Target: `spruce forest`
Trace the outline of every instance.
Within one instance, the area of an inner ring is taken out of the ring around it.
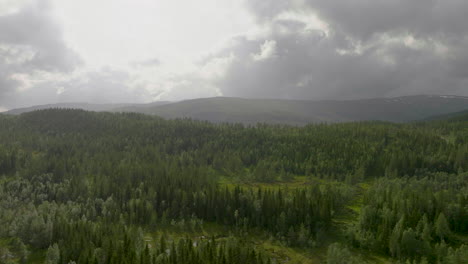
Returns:
[[[95,264],[185,264],[362,263],[444,263],[451,264],[468,263],[468,114],[463,114],[426,121],[398,124],[377,121],[334,124],[313,124],[302,127],[278,125],[215,124],[187,119],[166,120],[158,117],[132,113],[102,113],[67,109],[46,109],[14,116],[0,115],[0,263]]]

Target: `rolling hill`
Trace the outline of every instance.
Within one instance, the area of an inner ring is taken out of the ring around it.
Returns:
[[[109,111],[115,108],[120,107],[128,106],[130,104],[101,104],[81,103],[61,103],[57,104],[40,105],[22,108],[18,108],[7,111],[6,114],[17,115],[38,110],[58,108],[56,109],[81,109],[89,111],[94,111],[98,112],[105,111]]]
[[[392,98],[382,98],[340,101],[336,100],[313,101],[303,100],[259,99],[249,99],[226,97],[205,98],[173,102],[156,102],[148,104],[103,104],[99,105],[93,104],[63,104],[39,106],[8,111],[7,114],[18,114],[35,110],[49,108],[78,108],[93,111],[126,112],[134,112],[160,116],[167,119],[182,118],[190,118],[198,120],[204,120],[216,123],[222,122],[251,124],[261,123],[299,125],[324,122],[333,123],[342,122],[376,120],[394,122],[406,122],[425,119],[432,117],[468,110],[468,97],[456,96],[437,96],[421,95]]]
[[[137,107],[138,110],[143,109],[146,107],[153,107],[164,104],[170,102],[166,102],[160,101],[162,102],[155,102],[148,104],[137,104],[137,105],[129,103],[111,104],[97,104],[80,102],[66,103],[51,104],[31,106],[32,107],[18,108],[14,109],[4,112],[6,114],[17,115],[38,110],[49,109],[81,109],[89,111],[102,112],[111,112],[115,109],[125,108],[132,112],[138,112],[136,110],[132,111],[132,107]]]

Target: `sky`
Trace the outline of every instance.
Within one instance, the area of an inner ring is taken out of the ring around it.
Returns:
[[[421,94],[468,95],[468,1],[462,0],[196,0],[0,0],[0,110],[42,104],[66,102],[113,103],[142,103],[160,100],[180,100],[203,97],[221,96],[318,100],[325,99],[354,99],[378,97],[390,97]]]

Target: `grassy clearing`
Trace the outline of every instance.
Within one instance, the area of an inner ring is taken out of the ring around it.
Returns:
[[[304,188],[310,186],[314,184],[325,183],[331,183],[317,177],[301,176],[296,176],[290,181],[279,181],[268,183],[270,182],[248,182],[237,180],[233,178],[223,177],[220,178],[219,183],[222,187],[226,187],[229,189],[233,189],[238,186],[242,187],[251,188],[274,189],[291,189]]]
[[[26,263],[31,264],[35,264],[44,263],[45,261],[46,254],[46,250],[37,250],[32,252],[31,252]]]
[[[31,252],[30,253],[26,262],[26,263],[31,264],[35,264],[44,263],[45,259],[46,250],[35,250]],[[5,248],[10,250],[10,251],[13,255],[13,259],[9,259],[7,263],[20,263],[17,252],[12,251],[11,244],[13,240],[12,238],[7,238],[3,239],[0,239],[0,248]],[[0,259],[0,263],[3,263],[1,261]]]
[[[218,241],[223,241],[231,237],[235,237],[244,241],[260,252],[277,260],[277,263],[306,264],[324,263],[322,261],[326,253],[326,246],[314,249],[304,249],[292,248],[284,245],[280,242],[271,238],[269,235],[263,232],[255,230],[249,230],[248,234],[242,235],[234,234],[232,231],[232,227],[225,226],[213,223],[205,223],[201,232],[186,232],[180,231],[175,228],[170,227],[160,231],[146,233],[144,237],[145,241],[149,244],[150,248],[156,248],[162,235],[166,236],[166,242],[170,243],[183,238],[189,238],[195,241],[200,240],[210,239],[213,237]]]
[[[319,255],[323,255],[323,250],[319,250],[319,249],[311,251],[312,252],[307,252],[307,250],[290,248],[270,241],[263,241],[257,246],[262,249],[272,257],[277,259],[280,263],[303,264],[310,264],[323,263],[323,258]]]
[[[363,207],[363,199],[367,190],[372,186],[373,182],[371,181],[356,185],[356,191],[354,196],[339,215],[336,215],[333,227],[328,232],[327,238],[323,241],[321,246],[317,248],[298,249],[289,247],[274,239],[269,239],[264,235],[256,235],[248,234],[256,248],[279,261],[278,263],[302,263],[306,264],[325,263],[328,246],[334,242],[339,242],[346,244],[345,232],[347,228],[355,224],[360,214]],[[228,178],[221,178],[220,184],[231,189],[237,186],[248,188],[254,188],[273,189],[277,188],[286,189],[304,188],[311,185],[323,183],[334,184],[343,184],[336,181],[336,183],[313,177],[301,176],[296,176],[292,181],[288,182],[261,183],[255,182],[251,183],[241,182],[235,182]],[[368,263],[386,264],[391,262],[387,258],[365,250],[352,249],[353,254],[360,256],[362,260]]]

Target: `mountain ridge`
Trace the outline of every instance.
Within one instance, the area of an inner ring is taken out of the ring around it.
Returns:
[[[105,104],[67,103],[38,106],[10,110],[4,113],[14,115],[41,109],[54,108],[73,108],[91,111],[124,112],[134,112],[160,116],[167,119],[186,118],[208,121],[215,123],[236,123],[253,124],[260,123],[298,125],[305,125],[311,123],[330,123],[374,120],[396,122],[406,122],[422,120],[436,116],[468,110],[468,97],[448,95],[418,95],[388,98],[376,98],[353,100],[302,100],[272,99],[252,99],[232,97],[218,97],[191,99],[177,102],[160,101],[144,104]]]

